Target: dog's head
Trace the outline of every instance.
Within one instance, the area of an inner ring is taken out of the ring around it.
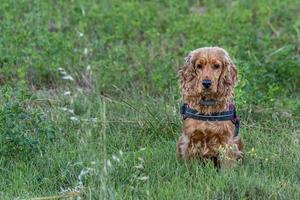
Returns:
[[[206,47],[197,49],[189,53],[185,60],[185,64],[179,72],[181,80],[181,84],[183,95],[188,98],[190,97],[197,98],[205,100],[210,99],[217,100],[223,97],[230,96],[233,88],[237,80],[237,71],[235,66],[230,58],[228,54],[224,49],[217,47]]]

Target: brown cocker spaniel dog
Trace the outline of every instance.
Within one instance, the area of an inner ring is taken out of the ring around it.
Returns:
[[[179,139],[177,146],[177,156],[184,159],[199,159],[204,161],[208,159],[212,160],[216,166],[220,167],[225,166],[232,166],[235,161],[243,157],[243,143],[241,138],[236,134],[237,128],[234,121],[229,119],[221,120],[208,120],[209,117],[218,115],[233,114],[233,111],[229,111],[234,103],[234,87],[237,80],[237,70],[228,54],[224,49],[217,47],[207,47],[197,49],[189,53],[186,59],[185,65],[179,70],[181,88],[183,100],[187,108],[193,111],[195,116],[197,115],[204,116],[200,120],[196,118],[183,116],[183,131],[182,135]]]

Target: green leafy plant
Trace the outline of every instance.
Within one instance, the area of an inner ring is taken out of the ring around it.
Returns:
[[[16,92],[11,88],[6,87],[0,90],[0,95],[2,98],[0,106],[0,133],[1,131],[0,140],[1,144],[0,153],[6,160],[10,160],[16,158],[24,159],[28,159],[36,153],[41,153],[45,150],[44,146],[55,138],[55,136],[57,129],[51,122],[45,114],[37,110],[30,109],[28,99],[30,96],[29,92],[21,89]]]

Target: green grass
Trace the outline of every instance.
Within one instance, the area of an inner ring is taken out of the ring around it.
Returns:
[[[186,1],[87,1],[79,0],[69,1],[23,1],[5,0],[0,5],[0,173],[0,199],[28,199],[36,197],[63,195],[71,191],[78,191],[82,199],[300,199],[300,156],[299,152],[300,108],[299,96],[300,78],[299,50],[300,46],[300,23],[299,2],[290,0],[280,1]],[[181,101],[179,93],[177,72],[188,52],[198,47],[215,45],[225,47],[234,59],[240,73],[240,80],[236,92],[236,101],[242,121],[241,133],[246,145],[245,159],[234,169],[217,171],[210,163],[206,165],[195,162],[184,162],[176,159],[175,152],[176,143],[181,133],[181,121],[178,110]],[[70,74],[74,81],[61,79]],[[69,90],[72,95],[63,95]]]

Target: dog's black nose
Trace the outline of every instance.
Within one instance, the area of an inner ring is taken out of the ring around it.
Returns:
[[[210,87],[212,83],[211,80],[203,80],[202,83],[203,86],[207,89]]]

